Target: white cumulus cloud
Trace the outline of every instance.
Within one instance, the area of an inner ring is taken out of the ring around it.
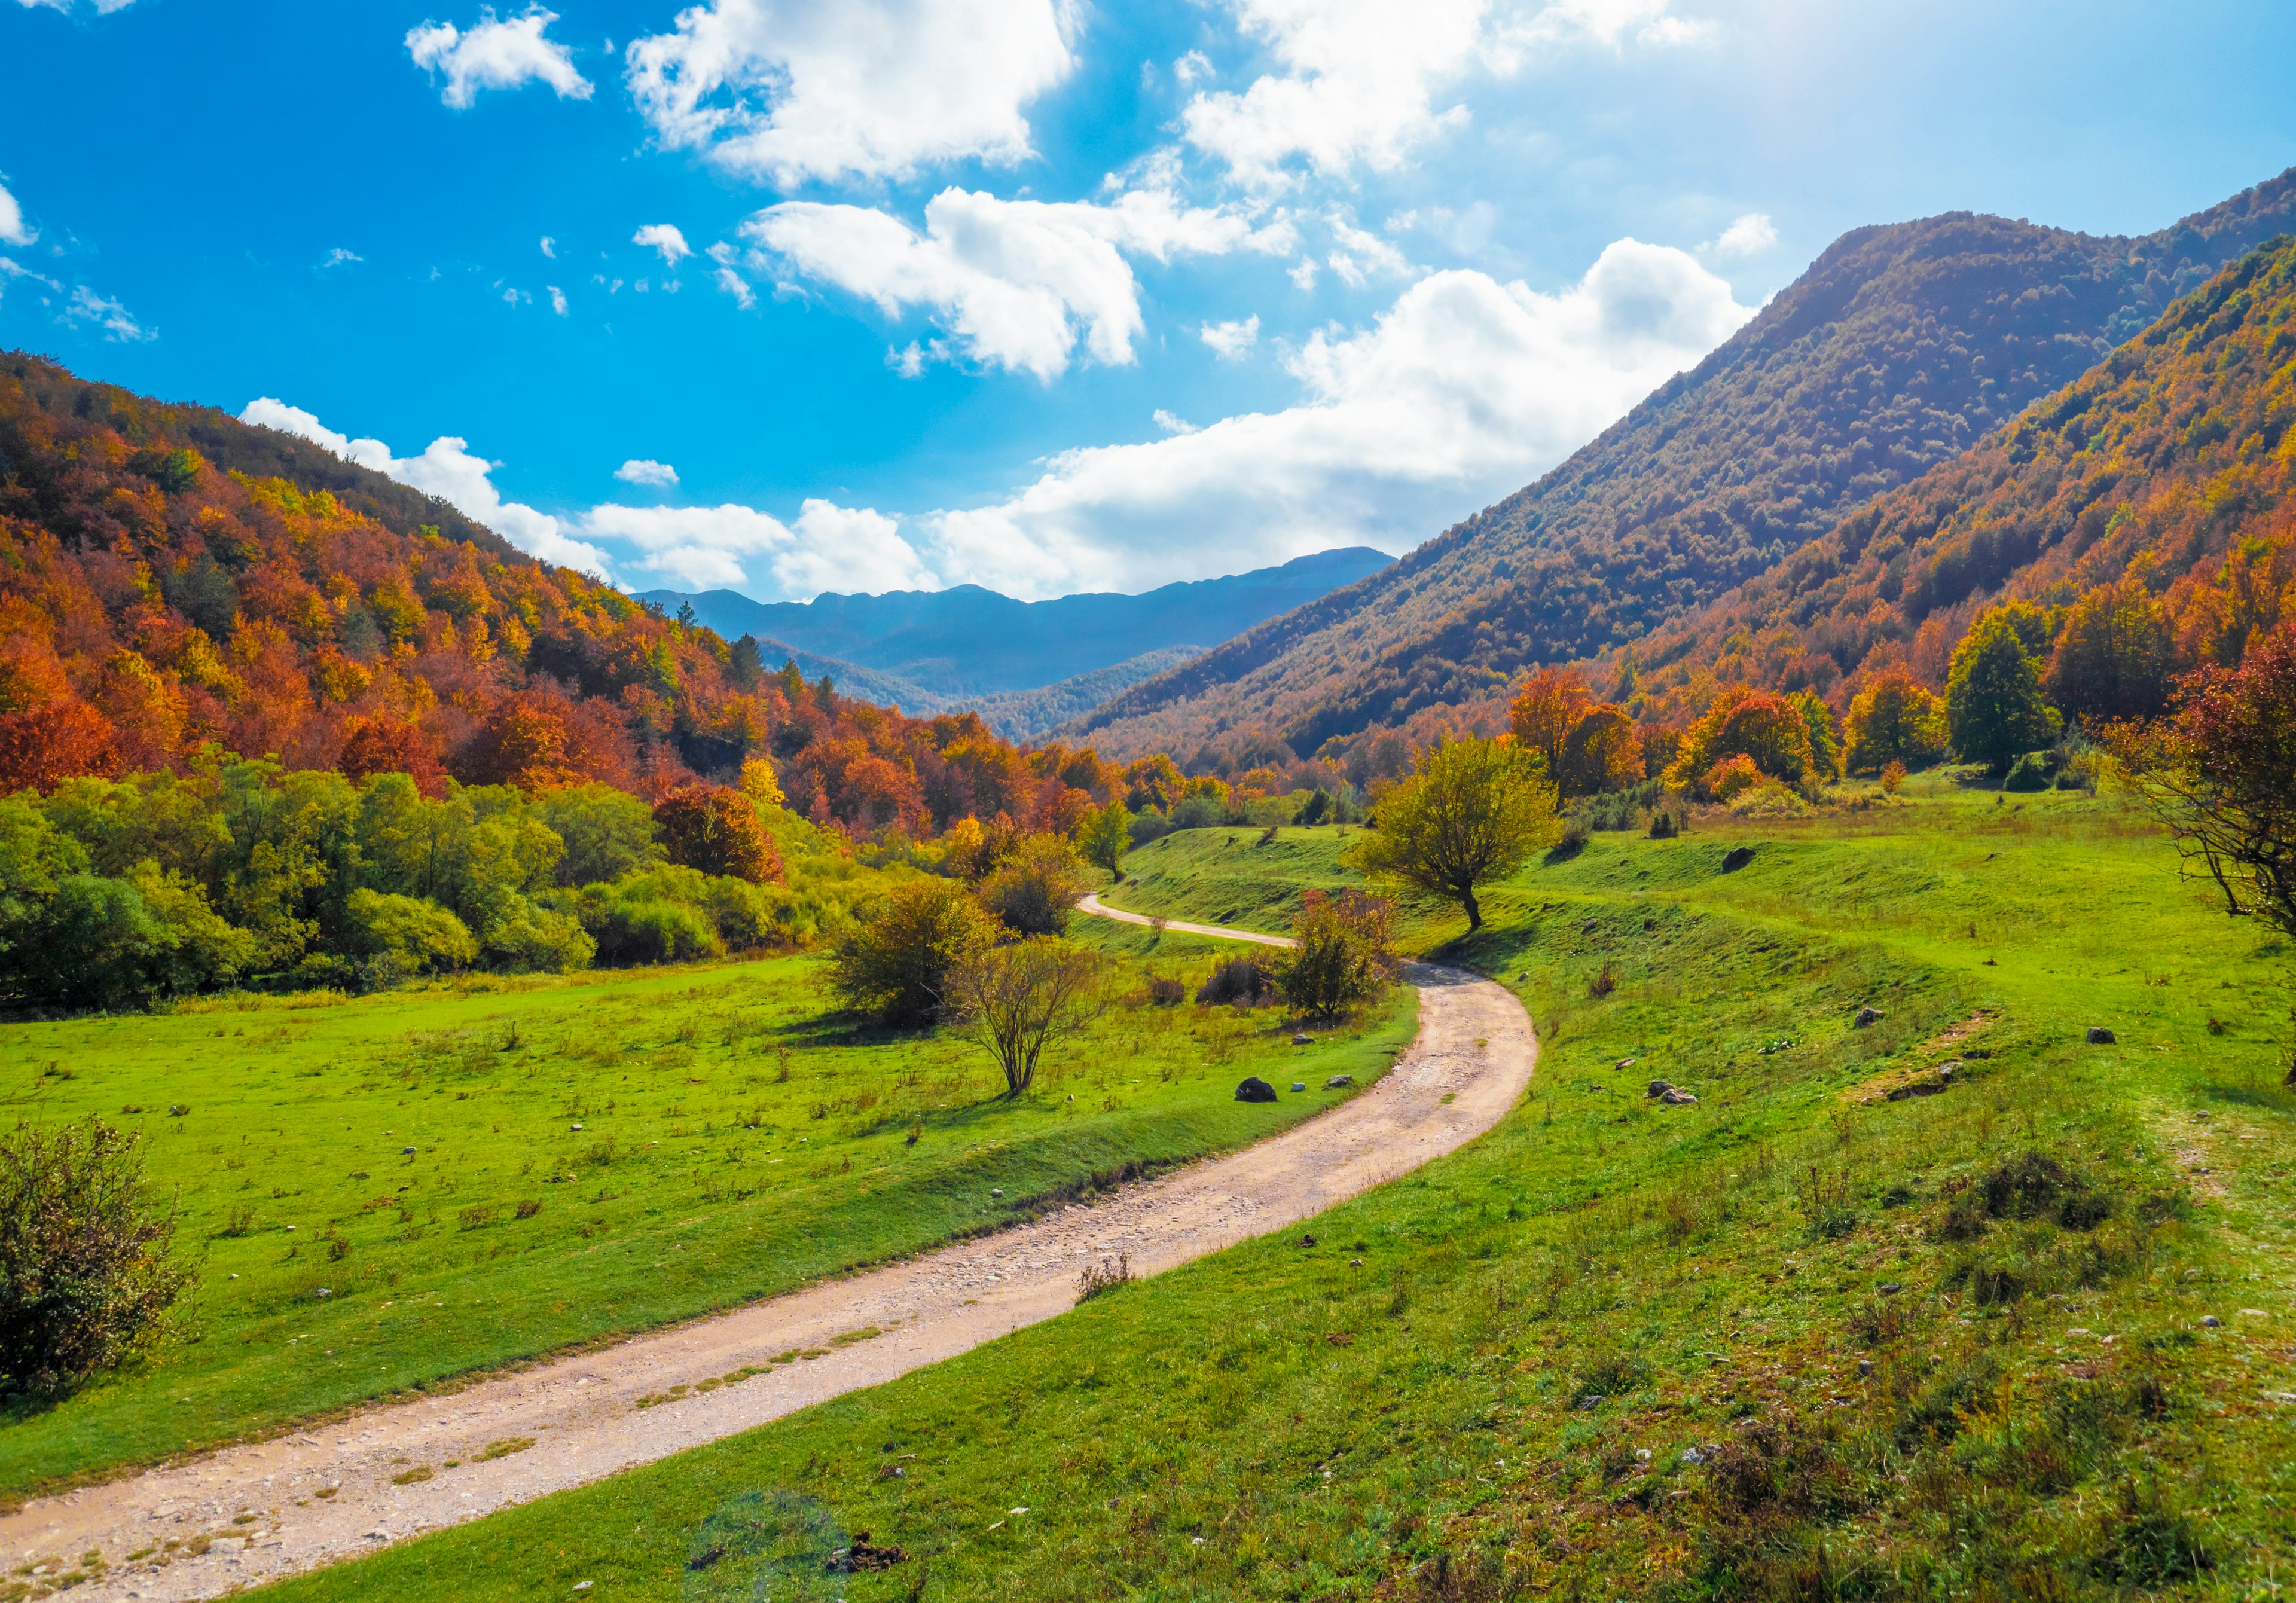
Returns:
[[[1071,74],[1067,0],[705,0],[677,13],[673,30],[635,40],[626,54],[629,90],[663,147],[699,150],[721,168],[787,185],[805,179],[906,175],[923,166],[968,159],[1010,164],[1031,154],[1024,107]]]
[[[632,243],[657,250],[667,266],[675,268],[679,261],[693,254],[680,230],[673,225],[657,224],[641,226],[633,236]]]
[[[1742,257],[1753,255],[1767,249],[1777,242],[1777,234],[1772,218],[1762,213],[1747,213],[1736,218],[1709,248],[1716,254],[1724,257]]]
[[[26,223],[19,203],[4,185],[0,185],[0,242],[22,247],[29,246],[37,240],[37,233]]]
[[[922,526],[935,567],[949,583],[972,581],[1029,597],[1086,589],[1143,589],[1176,577],[1231,572],[1353,541],[1405,550],[1457,517],[1529,481],[1740,327],[1752,314],[1687,252],[1623,239],[1609,247],[1578,282],[1550,294],[1465,270],[1437,273],[1408,287],[1373,326],[1349,335],[1317,333],[1287,360],[1304,393],[1300,404],[1281,412],[1237,415],[1159,441],[1075,450],[1055,457],[1037,480],[999,503],[935,513]]]
[[[594,508],[584,518],[586,532],[636,547],[631,568],[660,575],[685,588],[751,585],[761,589],[757,575],[770,576],[771,588],[794,599],[808,599],[826,590],[939,589],[939,581],[900,534],[896,520],[871,509],[845,509],[822,499],[808,499],[793,526],[750,507],[734,504],[703,508],[642,508],[609,504]]]
[[[407,32],[403,41],[414,64],[446,78],[441,102],[451,108],[468,109],[481,89],[514,89],[534,80],[548,84],[562,99],[588,100],[594,86],[576,70],[569,48],[545,37],[556,14],[537,4],[512,17],[498,19],[491,8],[482,8],[480,20],[463,31],[452,23],[426,22]]]
[[[1128,364],[1144,325],[1128,251],[1162,261],[1182,254],[1217,255],[1241,249],[1287,252],[1295,242],[1292,225],[1281,218],[1262,227],[1237,209],[1184,208],[1167,190],[1135,190],[1107,204],[1000,200],[989,194],[950,188],[928,202],[922,233],[883,212],[860,207],[797,201],[769,208],[742,225],[743,237],[794,269],[874,301],[890,316],[914,306],[932,309],[970,358],[1048,380],[1066,370],[1080,334],[1090,358],[1109,364]]]
[[[1511,74],[1530,55],[1582,43],[1661,46],[1699,43],[1710,35],[1708,25],[1670,15],[1670,0],[1560,0],[1541,6],[1508,5],[1497,0],[1422,0],[1409,6],[1382,0],[1227,0],[1240,32],[1265,45],[1281,70],[1260,76],[1242,92],[1199,92],[1182,110],[1182,137],[1197,150],[1225,163],[1239,182],[1266,190],[1294,183],[1300,168],[1326,177],[1341,176],[1359,167],[1393,171],[1430,138],[1466,123],[1467,109],[1450,101],[1452,86],[1474,70]]]
[[[490,477],[498,465],[474,455],[461,437],[440,437],[417,456],[400,459],[380,439],[346,438],[308,411],[263,397],[243,407],[240,420],[308,438],[344,458],[443,498],[538,559],[610,579],[639,573],[662,576],[687,588],[734,585],[759,593],[805,601],[825,589],[938,588],[940,581],[901,534],[897,520],[872,510],[841,508],[824,499],[806,499],[793,524],[738,503],[705,508],[634,507],[609,502],[562,519],[503,498]],[[656,487],[676,483],[669,464],[634,458],[616,477]]]
[[[1222,360],[1237,360],[1257,346],[1259,335],[1259,319],[1256,314],[1243,320],[1202,324],[1199,330],[1200,339]]]

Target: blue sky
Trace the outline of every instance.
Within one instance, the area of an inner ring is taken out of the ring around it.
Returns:
[[[1358,542],[1401,552],[1539,473],[1730,332],[1846,228],[1966,208],[2099,233],[2147,232],[2296,163],[2296,9],[2280,4],[1726,0],[1425,0],[1408,5],[1241,0],[1126,8],[1051,0],[741,0],[485,9],[469,1],[0,0],[0,343],[51,353],[84,374],[292,427],[452,499],[538,554],[593,568],[633,588],[733,586],[765,599],[977,581],[1022,596],[1154,586]]]

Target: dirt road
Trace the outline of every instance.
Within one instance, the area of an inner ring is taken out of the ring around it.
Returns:
[[[1083,1267],[1126,1254],[1136,1274],[1152,1274],[1247,1239],[1282,1229],[1449,1151],[1495,1125],[1522,1095],[1537,1048],[1525,1012],[1504,987],[1451,969],[1414,965],[1406,977],[1421,988],[1420,1034],[1393,1069],[1352,1100],[1265,1141],[1008,1231],[582,1355],[488,1379],[449,1395],[372,1409],[339,1423],[222,1452],[30,1505],[0,1521],[4,1566],[39,1566],[51,1583],[94,1549],[109,1566],[78,1599],[197,1599],[331,1562],[612,1475],[940,1361],[1072,1307]],[[1086,898],[1086,912],[1147,923]],[[1207,926],[1202,933],[1281,942]]]

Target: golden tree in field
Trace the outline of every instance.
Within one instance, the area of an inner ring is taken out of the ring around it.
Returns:
[[[1405,884],[1459,903],[1472,931],[1483,922],[1476,889],[1515,871],[1536,852],[1555,840],[1557,792],[1539,757],[1505,740],[1462,737],[1428,747],[1419,754],[1412,773],[1375,794],[1375,826],[1348,855],[1350,863],[1375,879]]]

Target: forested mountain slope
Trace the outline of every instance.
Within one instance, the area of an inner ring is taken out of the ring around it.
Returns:
[[[1027,603],[976,585],[877,594],[824,594],[808,602],[761,603],[733,591],[643,593],[640,597],[674,611],[689,602],[698,621],[732,640],[746,633],[785,647],[890,674],[944,699],[1037,689],[1177,646],[1226,639],[1385,568],[1391,559],[1368,547],[1324,551],[1267,568],[1211,579],[1175,583],[1141,594],[1085,593]]]
[[[1856,231],[1843,237],[1737,335],[1533,486],[1464,522],[1378,574],[1242,634],[1196,660],[1123,693],[1064,732],[1111,751],[1216,743],[1255,725],[1277,732],[1298,751],[1492,697],[1527,664],[1584,658],[1636,639],[1762,573],[1871,500],[1957,455],[2032,400],[2062,387],[2231,260],[2296,221],[2294,170],[2148,237],[2104,239],[1967,213]]]
[[[2160,659],[2137,671],[2157,680],[2174,664],[2237,663],[2250,637],[2296,606],[2296,514],[2289,497],[2296,470],[2296,234],[2246,256],[2070,386],[2038,402],[1965,454],[1844,518],[1833,531],[1733,594],[1657,632],[1636,653],[1643,692],[1659,718],[1703,703],[1717,683],[1745,682],[1842,696],[1875,668],[1903,665],[1936,685],[1974,609],[2002,593],[2046,607],[2070,607],[2103,587],[2125,591],[2106,649],[2120,683],[2136,658]],[[2152,710],[2133,689],[2121,714]]]
[[[529,559],[444,505],[303,444],[202,407],[167,405],[80,380],[36,356],[0,352],[0,791],[51,788],[78,774],[188,768],[208,746],[298,768],[409,773],[433,793],[453,780],[535,789],[598,781],[655,800],[696,778],[731,780],[750,757],[770,757],[791,807],[817,822],[867,832],[895,822],[914,832],[998,811],[1038,828],[1061,822],[1118,782],[1105,765],[1060,748],[1024,753],[967,715],[922,722],[840,696],[708,631],[664,617],[611,587]]]

